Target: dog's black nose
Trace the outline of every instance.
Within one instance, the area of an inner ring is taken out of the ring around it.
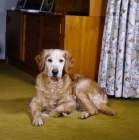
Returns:
[[[56,77],[59,71],[57,69],[53,69],[52,72],[54,77]]]

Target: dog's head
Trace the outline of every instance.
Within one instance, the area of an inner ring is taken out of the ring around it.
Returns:
[[[53,49],[44,49],[41,53],[36,56],[35,59],[39,67],[39,69],[40,71],[45,70],[45,71],[49,77],[54,77],[58,78],[62,77],[62,76],[65,72],[68,73],[69,69],[73,67],[74,63],[73,65],[73,59],[69,52],[65,50]]]

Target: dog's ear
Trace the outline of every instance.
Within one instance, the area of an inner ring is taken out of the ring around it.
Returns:
[[[45,49],[41,52],[41,53],[36,56],[35,59],[40,71],[42,71],[44,69],[45,65],[45,61],[46,57],[48,54],[49,50]]]
[[[65,50],[65,56],[64,54],[65,60],[65,62],[64,69],[67,74],[69,70],[70,69],[74,66],[74,62],[73,58],[69,52]]]

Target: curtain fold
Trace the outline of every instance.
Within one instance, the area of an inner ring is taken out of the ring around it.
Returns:
[[[105,89],[108,95],[112,95],[116,97],[122,97],[129,98],[127,97],[139,98],[139,0],[108,0],[104,29],[103,33],[102,46],[100,62],[99,69],[98,82],[101,87]]]

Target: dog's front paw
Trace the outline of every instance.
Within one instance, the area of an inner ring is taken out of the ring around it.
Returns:
[[[43,124],[43,120],[40,118],[35,118],[33,121],[33,125],[36,126],[42,126]]]

